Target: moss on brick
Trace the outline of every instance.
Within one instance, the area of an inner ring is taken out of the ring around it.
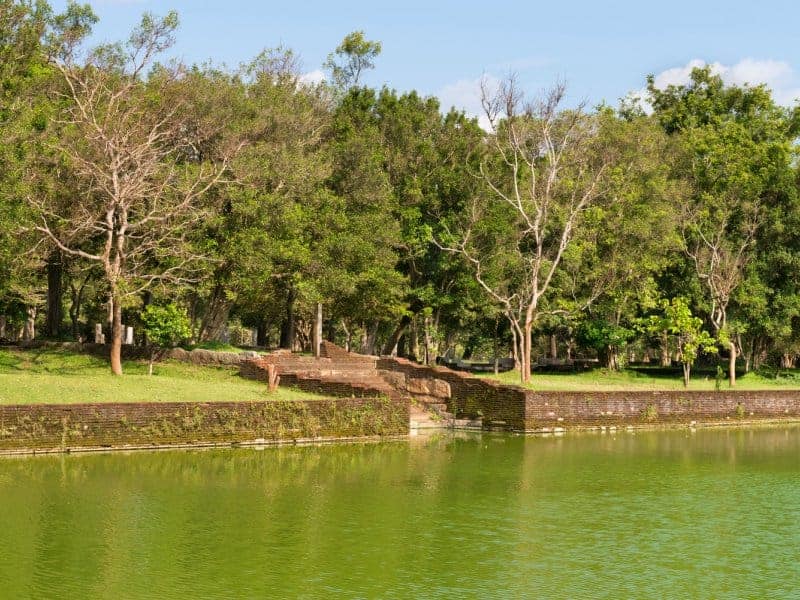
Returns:
[[[349,398],[324,400],[214,403],[177,403],[153,405],[148,403],[0,406],[0,450],[31,449],[61,449],[93,447],[122,447],[128,445],[160,445],[213,442],[289,441],[299,439],[404,435],[408,433],[408,403],[381,398]]]

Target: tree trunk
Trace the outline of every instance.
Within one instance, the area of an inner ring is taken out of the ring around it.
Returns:
[[[345,348],[347,352],[352,352],[352,340],[353,334],[351,329],[347,325],[346,321],[343,318],[340,323],[345,334]]]
[[[749,373],[750,369],[751,361],[752,357],[752,353],[747,351],[747,350],[742,342],[741,334],[737,334],[736,337],[737,352],[741,351],[740,354],[744,359],[744,366],[745,374]],[[751,347],[752,350],[752,344]]]
[[[361,343],[360,353],[368,355],[375,355],[376,342],[379,326],[379,321],[374,321],[370,327],[363,325],[363,333]]]
[[[409,358],[416,362],[419,360],[418,353],[419,344],[418,335],[417,319],[413,319],[411,325],[408,335],[408,342]]]
[[[408,337],[407,333],[403,333],[398,341],[396,353],[398,357],[409,359],[408,350]]]
[[[609,361],[608,368],[613,371],[620,371],[620,361],[619,357],[620,355],[618,349],[615,347],[609,347],[608,351],[609,355]]]
[[[690,380],[691,365],[687,363],[683,363],[682,367],[683,369],[683,376],[684,388],[688,388]]]
[[[668,334],[666,331],[661,334],[660,361],[660,367],[671,367],[672,363],[669,346],[668,338]]]
[[[69,310],[69,313],[71,325],[71,331],[73,339],[78,340],[80,339],[79,323],[81,299],[82,294],[73,293],[72,299]]]
[[[387,341],[383,348],[382,355],[389,355],[393,353],[400,339],[400,338],[411,321],[411,317],[408,315],[404,315]]]
[[[109,293],[106,304],[107,310],[107,318],[106,323],[107,329],[110,333],[113,329],[113,310],[114,304],[113,297],[111,293]]]
[[[756,370],[760,368],[764,361],[766,357],[765,349],[766,345],[762,337],[757,337],[759,338],[754,338],[752,346],[752,353],[753,357],[752,364],[752,368]]]
[[[198,337],[199,341],[210,341],[217,340],[221,337],[227,322],[232,302],[226,297],[224,285],[218,283],[215,287],[210,300],[208,310],[204,316]]]
[[[475,341],[471,335],[467,340],[462,355],[462,360],[467,361],[472,359],[474,352],[474,345]]]
[[[63,316],[62,293],[63,287],[62,282],[63,268],[60,251],[55,251],[50,254],[47,264],[47,310],[45,326],[45,331],[47,336],[54,338],[59,335]]]
[[[423,324],[424,330],[424,363],[429,366],[434,363],[435,359],[432,355],[432,343],[430,327],[431,327],[431,316],[425,316]]]
[[[602,367],[606,368],[613,371],[619,371],[619,353],[616,347],[608,346],[604,346],[598,353],[598,358]]]
[[[92,277],[91,271],[83,279],[76,288],[74,279],[70,278],[70,301],[69,314],[71,326],[72,337],[77,341],[81,341],[80,326],[80,315],[82,304],[83,296],[85,289]]]
[[[511,326],[512,340],[512,355],[514,360],[515,368],[522,369],[520,355],[521,346],[517,332],[516,328],[512,322]]]
[[[258,323],[256,333],[256,342],[257,346],[266,348],[269,344],[267,329],[267,322],[262,318]]]
[[[337,323],[332,319],[328,319],[328,321],[324,323],[324,327],[322,335],[322,339],[323,339],[335,344],[336,342],[337,327]]]
[[[122,339],[122,305],[118,294],[114,293],[111,298],[112,310],[111,342],[110,355],[111,370],[114,375],[122,375],[122,363],[121,359]]]
[[[23,341],[33,341],[35,338],[35,319],[37,310],[35,306],[30,306],[26,308],[27,316],[23,330],[22,337]]]
[[[729,373],[729,379],[730,387],[735,387],[736,383],[736,364],[737,350],[735,342],[731,339],[730,344]]]
[[[558,358],[558,349],[557,338],[554,333],[549,335],[550,347],[550,358],[554,360]]]
[[[522,339],[521,366],[521,379],[522,383],[529,383],[531,376],[531,365],[532,343],[532,334],[533,320],[527,320],[525,324]]]
[[[295,290],[291,288],[287,291],[286,302],[286,311],[283,322],[281,326],[281,333],[279,345],[281,349],[288,349],[292,351],[295,339],[295,324],[294,309],[296,297]]]
[[[4,339],[6,337],[7,317],[4,315],[0,315],[0,340]]]
[[[322,322],[323,318],[322,303],[317,302],[313,326],[312,341],[312,351],[314,357],[319,358],[321,354],[321,348],[323,324]]]

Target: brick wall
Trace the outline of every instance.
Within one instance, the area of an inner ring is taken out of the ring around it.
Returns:
[[[370,436],[404,435],[408,433],[409,419],[408,404],[377,398],[349,398],[324,400],[202,403],[128,403],[53,405],[0,405],[0,452],[23,450],[67,450],[73,448],[91,448],[204,443],[226,443],[262,441],[269,442],[321,438],[346,438]]]
[[[636,426],[698,422],[717,422],[722,423],[763,419],[800,419],[800,390],[772,391],[746,391],[594,392],[539,392],[517,386],[503,385],[492,380],[479,378],[442,367],[428,367],[403,359],[381,357],[377,365],[379,369],[402,373],[409,378],[432,378],[444,380],[451,385],[450,410],[458,416],[481,416],[485,425],[498,425],[510,430],[531,431],[556,427]]]
[[[628,426],[711,421],[716,422],[735,422],[739,420],[793,418],[800,418],[800,391],[736,391],[704,392],[692,391],[640,392],[527,392],[525,399],[525,429],[532,430],[545,427],[562,426]]]

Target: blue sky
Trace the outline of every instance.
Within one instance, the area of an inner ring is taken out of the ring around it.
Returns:
[[[174,53],[189,62],[202,62],[209,58],[232,65],[248,60],[264,48],[283,44],[300,53],[306,73],[318,71],[327,55],[349,31],[364,29],[368,38],[382,41],[384,50],[366,83],[437,95],[446,103],[477,113],[477,83],[481,77],[498,78],[514,70],[526,90],[535,93],[561,78],[567,82],[571,99],[615,103],[628,92],[642,88],[647,73],[657,74],[661,83],[680,82],[698,60],[710,63],[732,83],[768,83],[784,105],[800,96],[800,46],[797,42],[800,4],[786,0],[766,0],[761,2],[685,0],[667,2],[532,0],[524,2],[445,2],[411,0],[389,3],[358,1],[351,2],[226,0],[95,0],[92,4],[101,19],[95,30],[95,41],[122,40],[145,10],[159,15],[176,8],[182,18]],[[51,2],[57,10],[66,4],[59,0]]]

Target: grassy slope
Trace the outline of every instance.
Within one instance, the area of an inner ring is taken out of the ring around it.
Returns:
[[[580,373],[532,373],[530,385],[533,389],[544,391],[577,391],[684,390],[681,377],[666,377],[646,375],[632,371],[612,372],[599,369]],[[785,376],[769,377],[756,373],[752,373],[739,377],[735,390],[780,389],[800,389],[800,379],[796,378],[792,372],[784,372]],[[715,390],[715,379],[701,375],[692,378],[689,390]],[[491,374],[487,375],[504,383],[519,385],[519,372],[514,371],[495,375]],[[721,385],[722,390],[730,389],[726,379]]]
[[[147,376],[147,363],[125,361],[123,368],[125,374],[121,377],[111,376],[107,360],[96,357],[57,350],[39,350],[21,351],[0,347],[0,404],[108,402],[225,401],[290,400],[319,397],[292,389],[281,388],[274,394],[268,396],[265,384],[240,378],[236,368],[203,367],[184,363],[172,362],[156,364],[153,377]]]

